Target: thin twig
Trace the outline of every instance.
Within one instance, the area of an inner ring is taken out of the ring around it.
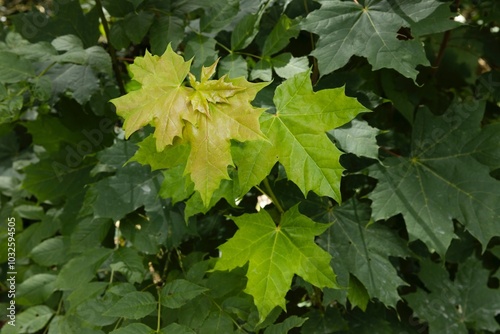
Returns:
[[[319,73],[318,62],[316,58],[317,57],[312,57],[313,63],[311,78],[312,85],[315,86],[319,79]],[[311,46],[311,51],[315,50],[316,47],[313,34],[311,31],[309,34]],[[303,2],[306,15],[309,14],[309,9],[307,4],[307,0],[303,0],[305,1]]]
[[[398,158],[402,156],[398,154],[389,149],[384,147],[380,147],[380,149],[389,154],[395,157],[399,157]]]
[[[432,75],[435,75],[438,70],[441,63],[443,59],[444,55],[446,49],[451,36],[451,30],[449,30],[444,33],[438,53],[432,67]],[[458,12],[458,10],[460,6],[460,0],[454,0],[454,4]]]
[[[447,46],[451,35],[451,31],[449,30],[444,33],[443,37],[438,54],[432,66],[432,74],[435,75],[442,61]]]
[[[106,39],[107,39],[109,52],[112,60],[112,65],[120,92],[124,96],[126,92],[120,70],[119,65],[118,59],[116,55],[116,51],[111,43],[110,38],[110,33],[109,26],[104,13],[102,4],[101,0],[96,0],[96,4],[102,23]]]

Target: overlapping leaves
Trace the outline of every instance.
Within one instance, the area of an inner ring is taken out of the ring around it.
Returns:
[[[445,38],[437,34],[458,25],[450,17],[450,2],[438,0],[335,0],[281,1],[218,0],[214,1],[102,0],[111,18],[111,34],[106,40],[118,50],[115,66],[147,47],[157,56],[164,52],[168,44],[184,53],[185,61],[170,49],[166,56],[138,58],[132,69],[142,88],[121,106],[130,114],[124,128],[131,140],[123,142],[115,116],[106,102],[119,93],[111,74],[111,57],[97,43],[99,35],[98,4],[57,0],[45,12],[28,12],[7,17],[29,42],[7,28],[0,43],[0,123],[0,193],[0,215],[4,226],[10,216],[16,217],[18,282],[18,327],[4,325],[3,331],[66,333],[240,333],[245,332],[284,333],[302,325],[303,333],[420,333],[459,333],[498,330],[498,291],[492,288],[497,282],[498,234],[498,184],[500,160],[495,49],[494,17],[499,17],[493,1],[463,1],[455,5],[471,24]],[[450,91],[470,96],[479,58],[482,86],[474,95],[491,92],[484,118],[481,105],[457,107],[438,117],[422,109],[447,105]],[[420,76],[418,93],[410,79],[401,88],[398,72],[413,79],[426,60],[422,52],[424,44],[427,57],[444,55],[441,64],[432,69],[433,77]],[[424,256],[420,241],[406,245],[405,223],[411,240],[419,239],[446,257],[450,272],[426,259],[415,260],[413,250]],[[237,216],[238,233],[222,248],[221,269],[240,268],[206,273],[218,260],[205,257],[232,234],[230,225],[221,213]],[[234,77],[248,76],[253,80],[275,81],[278,90],[268,89],[256,98],[256,105],[270,107],[267,114],[249,104],[261,86]],[[251,216],[258,191],[273,193],[275,207]],[[353,117],[366,110],[338,89],[324,89],[345,85],[348,95],[362,97],[375,109],[372,115]],[[379,158],[379,145],[394,156],[369,169],[370,176],[351,173]],[[308,79],[311,48],[319,63],[320,79],[314,89]],[[330,262],[342,289],[315,289],[308,282],[321,287],[332,285]],[[134,160],[161,171],[129,162],[138,140],[142,140]],[[226,261],[226,256],[247,247],[240,259]],[[356,193],[361,198],[378,184],[370,199],[345,199]],[[413,148],[410,155],[405,144],[413,127]],[[278,218],[278,200],[284,209],[299,204]],[[139,131],[146,123],[157,129],[154,136],[147,137],[150,128]],[[109,131],[99,125],[102,116],[108,117]],[[369,64],[357,58],[337,72],[353,56],[365,57]],[[334,224],[319,225],[303,215]],[[267,177],[275,181],[250,189]],[[340,154],[331,140],[346,154],[339,165]],[[207,211],[223,197],[229,204],[219,202],[215,210]],[[8,240],[4,232],[0,242],[6,248]],[[464,259],[474,252],[481,259]],[[318,34],[300,33],[301,27]],[[395,68],[374,73],[375,68]],[[374,107],[386,98],[393,101]]]
[[[277,109],[275,114],[263,114],[258,124],[257,119],[263,109],[254,108],[249,103],[265,84],[252,84],[241,78],[229,79],[225,76],[217,80],[209,80],[215,71],[216,64],[202,69],[199,83],[191,73],[189,77],[192,88],[183,85],[189,64],[169,48],[163,57],[145,56],[144,60],[138,61],[133,69],[138,75],[134,78],[142,83],[142,88],[114,101],[120,114],[126,119],[124,127],[128,135],[147,124],[155,125],[156,150],[161,153],[154,156],[171,156],[170,151],[178,152],[178,146],[184,143],[189,144],[189,154],[185,164],[185,174],[189,174],[205,205],[209,204],[213,194],[223,179],[230,179],[226,166],[233,165],[233,156],[238,169],[241,195],[266,177],[277,160],[286,168],[289,179],[296,183],[304,193],[311,191],[331,197],[340,202],[340,178],[343,170],[338,160],[341,153],[328,138],[325,132],[345,124],[361,112],[366,111],[356,100],[345,96],[343,89],[330,89],[313,93],[308,71],[301,73],[288,80],[277,88],[274,100]],[[143,163],[155,164],[150,156],[139,151],[137,160]],[[149,78],[160,69],[172,71],[175,66],[182,68],[182,72],[162,74]],[[175,167],[168,158],[159,168],[170,168]],[[230,139],[246,143],[231,148]],[[174,143],[176,137],[182,138]]]
[[[114,100],[119,115],[125,118],[124,127],[127,137],[148,123],[155,127],[156,148],[158,152],[173,150],[180,143],[189,144],[190,150],[184,173],[189,174],[205,205],[209,203],[213,193],[223,179],[230,179],[227,167],[233,164],[230,149],[230,140],[242,141],[264,139],[259,127],[258,119],[263,109],[253,107],[250,103],[258,92],[267,83],[251,83],[242,78],[231,79],[225,76],[215,80],[209,80],[215,73],[217,62],[201,71],[201,79],[198,83],[192,74],[189,78],[192,87],[185,87],[184,80],[189,72],[191,60],[186,62],[169,47],[162,57],[147,55],[139,59],[130,67],[135,79],[142,85],[141,89]],[[176,137],[179,142],[174,143]]]

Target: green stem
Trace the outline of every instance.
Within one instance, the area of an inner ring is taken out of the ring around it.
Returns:
[[[113,282],[114,275],[114,271],[112,268],[110,275],[110,279],[108,285],[109,287]]]
[[[63,298],[61,297],[60,301],[59,299],[58,307],[55,314],[56,316],[60,314],[63,304]],[[49,327],[48,325],[47,325],[44,330],[42,334],[44,334],[48,333]]]
[[[253,54],[245,52],[234,52],[240,54],[240,55],[244,55],[252,57],[260,60],[264,58],[261,56],[260,56]]]
[[[230,54],[234,53],[233,52],[230,48],[227,47],[223,44],[217,41],[216,40],[216,44],[225,50]]]
[[[115,328],[114,326],[113,330],[117,330],[121,324],[124,319],[122,316],[121,318],[120,318],[116,321]]]
[[[96,4],[103,27],[106,39],[107,39],[109,52],[112,60],[112,67],[114,72],[121,95],[125,95],[126,92],[120,70],[118,58],[117,58],[115,49],[111,43],[109,26],[104,13],[102,4],[101,0],[96,0]]]
[[[157,288],[158,298],[158,304],[157,321],[157,328],[156,332],[159,333],[160,333],[161,325],[161,303],[160,290],[161,289]]]
[[[261,3],[261,9],[259,9],[259,13],[261,13],[265,11],[271,2],[273,0],[268,0],[264,3]]]
[[[275,205],[278,210],[281,214],[284,214],[285,212],[283,208],[275,195],[273,191],[267,178],[266,177],[263,181],[264,186],[265,188],[265,192],[262,192],[265,194],[270,197],[272,201]]]
[[[56,64],[56,62],[53,62],[48,66],[39,74],[34,78],[38,79],[41,78],[48,70]],[[15,94],[16,97],[19,96],[23,95],[29,88],[29,86],[25,86],[19,91]],[[33,99],[31,99],[30,102],[33,102]]]
[[[181,251],[177,248],[175,248],[175,250],[177,254],[179,266],[181,270],[184,275],[186,274],[182,261],[182,255]]]
[[[41,73],[37,75],[37,78],[39,78],[46,74],[56,63],[57,62],[54,62],[52,63],[45,68]]]
[[[220,42],[216,40],[216,44],[230,54],[237,54],[249,56],[260,60],[261,59],[264,57],[261,57],[261,56],[249,53],[244,52],[236,51],[231,50],[230,48]],[[187,28],[192,30],[191,31],[199,35],[201,35],[201,33],[195,30],[190,27]]]

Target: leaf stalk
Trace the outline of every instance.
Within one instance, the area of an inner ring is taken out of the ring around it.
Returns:
[[[278,210],[281,214],[284,214],[285,212],[283,208],[278,200],[271,187],[269,182],[268,178],[264,178],[263,183],[265,188],[265,192],[261,190],[261,192],[262,192],[271,198],[272,201],[275,205]]]

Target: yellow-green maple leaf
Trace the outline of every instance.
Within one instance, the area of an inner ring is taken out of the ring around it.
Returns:
[[[117,107],[117,114],[125,119],[123,126],[127,138],[133,133],[148,124],[155,127],[154,137],[156,138],[156,146],[158,151],[163,150],[167,145],[171,145],[175,137],[182,137],[182,131],[186,121],[193,122],[196,118],[190,102],[189,97],[193,90],[183,85],[184,80],[189,72],[191,61],[186,62],[169,47],[162,57],[154,56],[147,52],[144,57],[137,57],[130,67],[134,79],[141,84],[141,88],[111,101]]]
[[[224,77],[224,83],[239,88],[233,95],[227,97],[227,103],[214,103],[207,100],[209,108],[208,113],[198,113],[198,122],[186,125],[184,139],[192,145],[185,172],[190,174],[196,190],[200,192],[203,201],[206,205],[210,200],[212,194],[219,186],[221,180],[230,178],[227,171],[227,165],[233,165],[230,148],[230,140],[244,141],[261,139],[265,138],[260,130],[259,117],[264,109],[254,107],[250,104],[259,90],[263,88],[268,83],[251,83],[242,78],[231,79]]]
[[[178,144],[189,144],[190,152],[186,162],[185,174],[189,174],[205,205],[209,203],[213,193],[223,179],[230,179],[226,168],[233,164],[230,148],[231,140],[243,141],[265,139],[260,129],[259,117],[265,109],[252,107],[251,102],[257,94],[268,83],[251,83],[242,78],[229,78],[225,75],[217,80],[210,79],[215,73],[217,62],[210,66],[202,68],[200,82],[189,71],[191,61],[186,62],[169,47],[161,57],[153,56],[148,53],[142,58],[138,57],[130,68],[135,80],[141,84],[141,88],[112,101],[117,108],[117,113],[125,119],[124,128],[127,137],[145,125],[149,124],[155,127],[154,137],[156,141],[156,151],[166,153]],[[189,72],[190,88],[185,86],[185,79]],[[176,136],[181,139],[175,141]]]
[[[218,63],[218,59],[215,63],[208,67],[203,67],[201,73],[201,79],[199,83],[193,74],[189,73],[189,80],[191,85],[195,90],[191,97],[191,101],[193,108],[205,114],[210,115],[208,102],[216,103],[229,103],[228,98],[234,96],[239,91],[243,90],[243,87],[234,86],[232,82],[228,82],[226,75],[217,80],[209,80],[215,73],[216,67]]]

